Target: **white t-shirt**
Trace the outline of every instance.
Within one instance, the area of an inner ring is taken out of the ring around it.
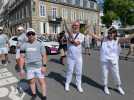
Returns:
[[[5,34],[0,34],[0,48],[2,48],[6,47],[8,40],[8,36]]]
[[[76,59],[80,57],[82,57],[82,42],[84,42],[84,35],[81,33],[79,33],[75,40],[76,41],[80,41],[80,45],[76,46],[75,45],[68,42],[67,45],[67,56],[72,58]],[[74,39],[77,34],[76,32],[74,35],[73,33],[73,37]],[[66,34],[68,40],[69,37],[68,34],[67,36]]]
[[[111,60],[118,60],[119,58],[120,50],[121,50],[120,46],[118,42],[118,38],[117,40],[109,40],[105,37],[103,40],[102,45],[100,51],[100,60],[106,62],[104,61]]]

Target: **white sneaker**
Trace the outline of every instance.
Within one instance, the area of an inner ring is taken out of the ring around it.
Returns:
[[[123,88],[119,86],[117,89],[121,95],[125,95],[125,93],[123,89],[121,89]]]
[[[6,63],[4,64],[2,65],[4,66],[8,66],[8,64]]]
[[[104,93],[108,95],[110,95],[110,94],[109,90],[107,86],[105,86],[104,89]]]
[[[82,87],[81,86],[77,86],[78,91],[81,93],[85,92],[84,91]]]
[[[68,91],[66,92],[70,91],[69,86],[69,84],[65,84],[65,91]]]

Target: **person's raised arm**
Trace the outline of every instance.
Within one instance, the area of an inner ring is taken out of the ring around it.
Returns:
[[[93,30],[91,26],[91,24],[90,26],[87,22],[86,24],[84,33],[89,35],[98,40],[101,41],[102,39],[100,36],[96,35],[94,31],[91,30]]]
[[[71,30],[69,30],[69,27],[68,27],[66,22],[64,18],[63,20],[63,24],[65,27],[65,29],[69,35],[72,35]]]

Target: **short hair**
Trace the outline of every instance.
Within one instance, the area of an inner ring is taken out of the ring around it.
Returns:
[[[80,26],[80,22],[77,20],[78,21],[74,21],[72,24],[72,26],[76,25],[76,24]]]
[[[108,34],[110,34],[115,33],[114,40],[117,40],[117,29],[113,27],[112,27],[108,30]]]
[[[115,33],[117,34],[117,29],[113,27],[112,27],[108,30],[108,34]]]

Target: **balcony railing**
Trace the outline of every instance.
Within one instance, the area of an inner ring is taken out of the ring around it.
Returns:
[[[48,17],[48,21],[51,22],[56,22],[60,23],[62,21],[62,17],[58,16],[54,17],[49,15]]]

